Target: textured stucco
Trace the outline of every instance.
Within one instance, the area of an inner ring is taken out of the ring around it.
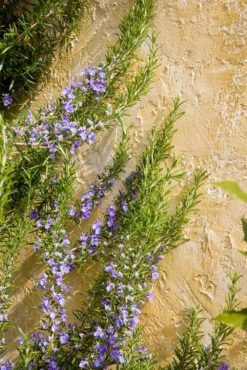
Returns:
[[[160,280],[153,286],[154,301],[145,305],[143,316],[145,326],[143,338],[148,347],[153,351],[160,363],[166,364],[172,354],[172,346],[176,341],[176,331],[181,332],[185,313],[192,307],[199,304],[206,318],[204,328],[207,333],[211,326],[211,317],[219,311],[227,291],[227,275],[235,270],[244,276],[240,284],[243,289],[240,295],[243,304],[247,304],[246,280],[247,276],[246,261],[238,250],[244,248],[240,220],[246,209],[240,202],[227,196],[210,185],[211,181],[223,179],[235,179],[247,190],[246,111],[246,66],[243,61],[246,54],[246,4],[244,0],[155,0],[156,14],[153,24],[158,34],[160,65],[150,92],[131,110],[127,122],[132,124],[132,159],[127,170],[132,168],[145,143],[145,131],[159,125],[171,105],[172,97],[179,95],[186,102],[184,106],[186,114],[177,124],[178,130],[174,139],[174,151],[181,156],[182,162],[191,175],[198,166],[206,169],[211,174],[204,188],[205,194],[198,208],[199,212],[193,215],[187,234],[190,240],[168,254],[160,264]],[[53,63],[48,81],[42,84],[36,98],[32,103],[33,108],[59,93],[64,85],[70,80],[77,77],[83,67],[103,60],[107,42],[113,40],[121,16],[127,12],[131,4],[129,0],[100,0],[91,2],[87,16],[82,23],[80,35],[68,55],[60,55]],[[39,293],[33,285],[42,268],[27,248],[20,257],[21,268],[16,280],[17,287],[11,317],[15,326],[29,331],[38,320],[38,311]],[[102,134],[94,146],[84,149],[77,154],[78,172],[77,195],[81,194],[87,183],[94,179],[97,173],[110,158],[117,133]],[[228,361],[240,369],[247,370],[247,345],[245,335],[237,330],[227,354]],[[95,274],[96,266],[88,266],[85,275],[71,275],[71,282],[75,288],[70,297],[70,306],[80,306],[81,294],[87,290],[90,280]],[[19,334],[13,328],[8,335],[12,342]],[[140,60],[147,53],[145,44],[140,51]]]

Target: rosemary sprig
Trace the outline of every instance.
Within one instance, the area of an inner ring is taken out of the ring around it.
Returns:
[[[80,17],[85,7],[85,0],[80,0],[64,1],[60,0],[52,1],[53,0],[44,1],[40,0],[36,1],[30,1],[19,4],[17,3],[13,5],[11,1],[6,1],[3,7],[1,18],[5,21],[2,29],[0,43],[0,69],[1,73],[0,82],[0,95],[7,92],[20,90],[26,92],[31,91],[34,84],[38,81],[54,54],[54,50],[59,46],[68,45],[70,39],[73,33],[77,28]],[[8,14],[7,18],[4,14]]]

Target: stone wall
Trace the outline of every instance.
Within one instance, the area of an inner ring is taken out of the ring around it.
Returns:
[[[149,93],[139,104],[129,111],[130,115],[126,121],[131,124],[132,159],[127,170],[131,170],[145,143],[145,131],[160,124],[171,106],[172,98],[179,95],[186,102],[184,106],[186,114],[177,124],[177,131],[174,141],[174,151],[181,156],[183,164],[191,175],[196,168],[201,167],[208,171],[210,176],[204,188],[205,194],[199,207],[199,212],[193,215],[187,234],[190,240],[168,254],[160,264],[160,278],[153,288],[155,297],[153,303],[146,304],[143,315],[145,326],[143,339],[162,364],[166,364],[172,354],[172,346],[176,341],[176,331],[181,332],[185,313],[193,306],[200,306],[206,319],[204,326],[206,333],[211,327],[211,317],[217,313],[224,301],[228,282],[227,275],[235,270],[244,276],[240,284],[243,289],[240,295],[243,304],[247,305],[246,282],[247,275],[246,261],[238,251],[244,248],[240,219],[247,211],[242,203],[227,196],[210,185],[211,180],[235,179],[247,190],[246,109],[246,70],[243,62],[246,52],[246,5],[244,0],[155,0],[156,14],[153,24],[158,34],[160,65],[156,73],[155,80]],[[128,10],[132,0],[91,0],[86,19],[82,20],[80,34],[68,55],[59,55],[52,65],[49,79],[41,85],[32,104],[34,108],[51,97],[61,92],[62,87],[72,79],[77,77],[85,65],[103,61],[107,43],[114,39],[120,19]],[[27,248],[20,257],[21,270],[16,279],[17,288],[14,299],[15,303],[11,316],[15,326],[29,331],[38,320],[38,293],[34,287],[34,282],[42,267],[35,263],[35,258]],[[117,133],[102,135],[94,146],[84,149],[77,155],[78,171],[78,196],[110,158]],[[242,331],[236,331],[232,344],[227,353],[228,360],[240,369],[247,370],[247,343]],[[81,294],[87,290],[90,278],[94,276],[95,266],[88,266],[86,274],[73,276],[73,284],[76,288],[69,298],[75,307],[81,304]],[[12,328],[8,338],[14,342],[18,335],[17,329]],[[147,46],[143,45],[139,56],[141,61],[147,50]]]

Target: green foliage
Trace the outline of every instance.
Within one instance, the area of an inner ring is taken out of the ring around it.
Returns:
[[[207,346],[203,346],[202,343],[203,335],[201,330],[201,326],[204,320],[201,317],[201,311],[197,309],[193,309],[188,316],[185,333],[179,337],[179,344],[174,348],[175,357],[171,365],[165,368],[167,370],[216,370],[221,365],[223,358],[223,351],[226,345],[229,344],[229,337],[233,330],[228,325],[215,323],[213,331],[210,335],[210,341]],[[227,309],[233,309],[239,304],[236,297],[239,290],[237,287],[237,283],[239,279],[238,275],[234,274],[231,280],[228,294],[226,298],[226,305]]]
[[[205,177],[203,170],[196,174],[191,185],[189,185],[182,195],[180,204],[172,215],[170,214],[168,205],[172,200],[171,191],[175,183],[183,178],[183,174],[177,168],[177,159],[171,156],[171,138],[174,131],[174,121],[180,116],[179,109],[181,102],[175,98],[173,110],[169,115],[162,129],[153,131],[150,137],[148,145],[141,158],[134,174],[124,182],[125,189],[115,201],[117,212],[117,227],[115,235],[104,233],[104,238],[97,250],[102,252],[96,256],[102,264],[102,270],[92,289],[87,303],[82,310],[76,312],[79,336],[74,338],[76,344],[80,344],[83,357],[92,358],[96,345],[95,338],[87,334],[94,322],[103,329],[115,324],[113,318],[117,316],[118,308],[130,304],[116,292],[107,293],[106,288],[109,277],[103,266],[113,263],[121,273],[121,282],[125,287],[130,286],[131,305],[140,306],[145,296],[145,291],[142,287],[150,278],[151,265],[156,263],[171,247],[175,247],[183,238],[183,230],[189,219],[188,215],[193,209],[198,200],[199,193],[198,191]],[[127,340],[127,346],[122,346],[125,355],[126,350],[127,363],[123,365],[117,365],[119,369],[149,369],[152,364],[152,359],[144,355],[137,356],[133,351],[138,342],[134,339],[129,341],[128,336],[124,333],[129,331],[121,327],[116,330],[122,341]],[[75,369],[78,359],[76,353],[68,352],[67,362],[74,364],[70,369]],[[125,214],[117,207],[125,199],[129,207],[129,211]],[[113,312],[108,315],[101,303],[103,298],[107,300]],[[131,201],[133,194],[139,194],[135,200]],[[105,253],[105,240],[109,251]],[[109,365],[117,362],[109,360]],[[118,248],[121,244],[123,248]]]
[[[110,79],[107,91],[108,96],[115,89],[121,85],[125,78],[127,72],[133,64],[135,60],[134,56],[136,51],[140,46],[147,36],[148,29],[153,15],[153,0],[135,0],[133,8],[121,22],[119,27],[120,31],[117,42],[113,45],[109,46],[106,58],[106,64],[109,69],[109,75]]]
[[[220,366],[223,359],[223,351],[226,346],[229,345],[229,338],[233,331],[233,328],[228,325],[221,323],[216,323],[213,332],[210,336],[210,342],[209,346],[203,349],[201,359],[201,366],[208,370],[214,370],[216,366]],[[227,310],[232,310],[237,308],[238,304],[237,295],[239,291],[237,284],[240,276],[234,273],[231,279],[231,283],[230,285],[228,294],[226,298],[226,307],[222,309],[222,311]]]
[[[121,138],[118,144],[116,145],[113,160],[111,164],[107,166],[106,165],[105,171],[109,173],[109,177],[112,178],[118,178],[118,175],[123,171],[126,164],[129,159],[129,135],[127,131],[123,125],[122,129]]]
[[[157,66],[157,57],[156,55],[157,51],[156,42],[156,38],[154,34],[150,39],[149,55],[144,67],[140,67],[132,80],[128,83],[126,87],[126,91],[118,96],[115,101],[114,105],[116,105],[116,110],[115,114],[119,114],[127,108],[132,106],[139,100],[140,96],[144,94],[148,91],[151,81],[153,77],[154,71]]]
[[[0,94],[14,90],[29,91],[38,80],[53,56],[55,49],[59,46],[67,44],[77,27],[80,17],[85,6],[85,0],[75,0],[63,1],[65,0],[47,1],[40,0],[36,1],[29,1],[23,4],[17,4],[12,8],[11,2],[5,2],[1,19],[5,20],[5,27],[0,39]],[[7,19],[3,14],[8,14]]]
[[[174,349],[174,353],[176,357],[174,359],[172,364],[166,368],[169,370],[180,370],[184,369],[189,370],[194,370],[197,368],[196,366],[200,358],[201,351],[201,347],[199,343],[202,337],[201,326],[203,320],[199,317],[200,311],[197,309],[192,309],[187,318],[188,323],[184,324],[186,329],[185,334],[179,337],[179,344]]]
[[[233,326],[237,328],[240,328],[246,331],[247,329],[247,309],[241,309],[243,310],[235,311],[227,311],[222,313],[215,317],[215,320],[225,324]]]
[[[230,194],[234,195],[238,198],[246,203],[247,203],[247,193],[242,190],[238,184],[234,181],[224,181],[220,182],[215,182],[212,184],[220,188],[226,192]]]
[[[223,324],[229,325],[233,327],[240,328],[246,331],[247,329],[247,307],[239,311],[233,309],[234,307],[226,309],[226,310],[214,318],[215,320]],[[219,187],[228,193],[233,195],[247,204],[247,193],[245,193],[235,181],[225,181],[213,183],[214,185]],[[245,218],[242,218],[242,227],[244,235],[244,241],[247,242],[247,224]],[[243,255],[247,256],[247,251],[240,251]]]
[[[154,369],[155,365],[155,362],[152,356],[152,355],[147,352],[147,349],[140,345],[141,341],[142,333],[142,329],[144,329],[140,326],[134,331],[133,335],[127,343],[125,350],[125,363],[122,365],[117,365],[117,369],[120,370],[147,370]]]
[[[247,222],[245,218],[242,218],[241,222],[242,220],[242,228],[244,235],[244,241],[247,242]]]
[[[10,197],[13,191],[13,163],[9,157],[11,151],[12,145],[9,141],[7,137],[6,128],[4,118],[2,114],[0,114],[0,172],[0,230],[5,220],[5,212],[7,207],[9,203]]]

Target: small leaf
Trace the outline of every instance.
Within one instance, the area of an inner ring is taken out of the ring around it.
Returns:
[[[1,59],[0,60],[0,71],[1,71],[4,65],[5,59],[3,58]]]
[[[223,181],[221,182],[215,182],[212,184],[218,187],[219,187],[226,192],[234,195],[243,201],[247,203],[247,193],[245,193],[235,181]]]
[[[239,252],[243,254],[243,255],[247,257],[247,251],[243,250],[242,250]]]
[[[244,234],[244,241],[247,242],[247,220],[244,218],[242,218],[241,222],[242,220],[242,227]]]
[[[225,324],[239,328],[243,329],[243,330],[247,331],[247,308],[245,308],[240,311],[226,311],[220,314],[213,319],[215,320],[224,324]]]

